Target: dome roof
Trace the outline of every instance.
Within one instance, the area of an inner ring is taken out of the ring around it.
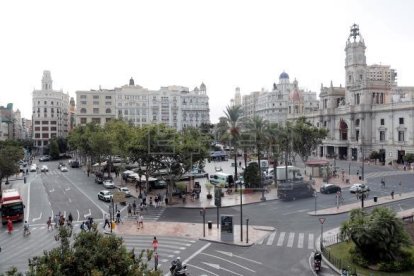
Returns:
[[[279,79],[289,79],[289,76],[286,72],[282,72],[279,77]]]

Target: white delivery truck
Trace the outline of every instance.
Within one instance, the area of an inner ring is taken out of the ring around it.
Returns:
[[[301,174],[300,169],[294,166],[287,166],[288,177],[286,179],[286,166],[279,166],[275,169],[277,169],[277,179],[278,181],[295,180],[303,180],[303,176]],[[267,175],[271,175],[274,176],[274,168],[269,168],[267,171]]]

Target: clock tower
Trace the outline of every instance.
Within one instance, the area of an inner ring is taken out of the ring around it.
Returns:
[[[346,75],[345,78],[346,88],[350,90],[361,88],[365,81],[367,65],[366,64],[366,58],[365,51],[366,47],[363,39],[359,32],[359,25],[353,24],[350,30],[350,34],[347,40],[345,50],[346,54],[345,65],[345,71]]]

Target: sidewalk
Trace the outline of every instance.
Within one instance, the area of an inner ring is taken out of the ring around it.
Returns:
[[[335,207],[324,209],[319,210],[315,211],[308,212],[308,215],[316,216],[329,215],[333,215],[345,213],[350,212],[352,209],[361,208],[361,203],[360,201],[355,203],[344,205],[340,205],[339,208]],[[364,208],[367,207],[378,206],[384,204],[386,204],[391,202],[412,198],[414,198],[414,192],[407,192],[409,193],[404,193],[400,195],[398,194],[394,195],[394,199],[392,199],[390,195],[377,198],[377,202],[374,202],[374,199],[368,199],[364,201]]]

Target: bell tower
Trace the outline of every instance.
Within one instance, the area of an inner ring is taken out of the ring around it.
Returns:
[[[42,90],[52,90],[52,84],[53,82],[51,76],[51,72],[47,70],[46,69],[43,73],[42,82]]]
[[[350,34],[347,40],[345,50],[346,54],[345,63],[345,80],[346,88],[352,90],[357,89],[363,85],[365,81],[367,65],[366,64],[366,58],[365,51],[366,47],[363,39],[359,31],[359,27],[357,24],[353,24],[350,29]]]

